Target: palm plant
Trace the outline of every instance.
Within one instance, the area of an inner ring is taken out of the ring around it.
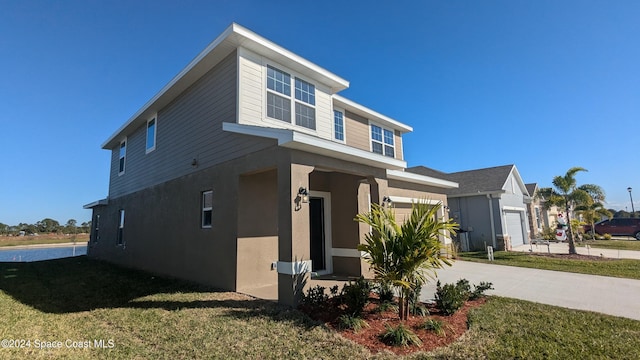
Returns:
[[[544,188],[540,189],[540,195],[548,201],[544,202],[546,206],[552,205],[561,206],[565,209],[567,224],[568,225],[567,238],[569,245],[569,254],[576,254],[575,243],[571,223],[571,209],[577,206],[588,204],[591,202],[597,202],[604,201],[605,194],[600,186],[592,184],[586,184],[578,187],[575,175],[579,172],[588,171],[581,167],[574,167],[569,169],[564,176],[554,176],[552,183],[555,188]]]
[[[416,286],[421,286],[426,283],[429,277],[433,278],[436,270],[452,263],[442,253],[443,246],[438,237],[454,235],[459,225],[450,220],[437,219],[437,212],[443,204],[430,205],[423,201],[412,204],[412,211],[410,217],[401,224],[396,220],[393,209],[373,204],[370,212],[357,215],[355,220],[369,225],[373,231],[365,235],[365,243],[359,245],[358,250],[366,252],[364,258],[371,266],[377,280],[389,283],[396,289],[400,299],[399,304],[399,316],[401,320],[406,320],[409,312],[409,301],[411,293],[416,290]]]
[[[612,217],[612,213],[604,207],[602,203],[596,201],[589,204],[578,205],[575,209],[578,214],[582,215],[582,219],[591,226],[590,231],[592,236],[595,236],[595,222],[599,220],[603,217]]]

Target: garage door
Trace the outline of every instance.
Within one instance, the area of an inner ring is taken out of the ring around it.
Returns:
[[[506,224],[506,230],[507,234],[511,236],[511,245],[516,246],[524,244],[524,237],[522,227],[521,212],[505,212]]]

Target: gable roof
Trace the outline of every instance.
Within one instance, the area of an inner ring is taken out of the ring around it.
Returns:
[[[538,188],[537,183],[528,183],[530,184],[525,184],[525,185],[530,196],[534,196],[537,189]]]
[[[450,173],[446,173],[422,166],[412,167],[405,170],[423,175],[443,178],[460,184],[458,188],[448,190],[446,195],[453,196],[465,196],[477,194],[498,193],[504,192],[503,188],[512,173],[518,184],[525,196],[529,194],[515,165],[511,164],[501,166]]]
[[[349,87],[348,81],[309,61],[247,29],[233,22],[227,29],[212,42],[125,123],[102,144],[102,149],[110,149],[119,144],[120,140],[145,123],[152,116],[168,104],[222,60],[240,46],[288,66],[293,70],[310,78],[315,79],[329,87],[334,94]]]

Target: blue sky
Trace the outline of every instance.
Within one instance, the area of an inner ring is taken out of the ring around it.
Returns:
[[[450,172],[515,163],[525,181],[550,187],[553,176],[565,173],[571,166],[582,166],[590,171],[578,174],[578,183],[597,183],[606,190],[609,208],[630,208],[628,186],[635,188],[635,207],[640,210],[640,121],[640,1],[399,1],[395,2],[347,1],[71,1],[0,1],[0,124],[2,163],[0,167],[0,222],[7,224],[32,223],[49,216],[63,223],[72,217],[80,222],[90,220],[90,211],[82,209],[82,205],[107,196],[109,152],[99,146],[221,32],[234,21],[350,81],[351,87],[340,94],[375,110],[414,127],[414,132],[405,136],[405,156],[410,166],[423,165]]]

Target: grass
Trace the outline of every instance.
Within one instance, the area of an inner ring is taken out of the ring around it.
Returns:
[[[169,359],[202,358],[275,359],[290,358],[391,359],[396,357],[387,353],[372,355],[364,348],[340,337],[322,325],[314,322],[299,312],[268,301],[258,300],[235,293],[215,291],[209,288],[126,269],[81,257],[29,263],[0,263],[0,339],[31,339],[31,348],[0,349],[0,358],[68,359]],[[484,306],[470,312],[470,331],[457,342],[428,354],[411,355],[410,359],[541,358],[640,358],[640,322],[594,313],[570,310],[511,299],[492,297]],[[96,339],[113,340],[113,349],[92,348],[78,349],[68,348],[40,350],[33,348],[36,339],[47,341],[92,341]]]
[[[0,236],[0,247],[22,246],[26,245],[43,244],[56,244],[73,242],[74,240],[72,235],[42,235],[38,236]],[[89,238],[89,234],[79,234],[75,236],[75,241],[79,243],[86,243]]]
[[[569,272],[625,278],[636,279],[640,279],[640,260],[621,259],[589,260],[569,259],[543,256],[517,252],[498,251],[494,253],[494,264],[531,268]],[[460,260],[489,263],[485,252],[482,251],[478,252],[466,252],[458,254]]]
[[[593,248],[614,249],[625,250],[629,250],[640,251],[640,241],[635,240],[588,240],[581,243],[576,246],[582,246],[589,245]]]

